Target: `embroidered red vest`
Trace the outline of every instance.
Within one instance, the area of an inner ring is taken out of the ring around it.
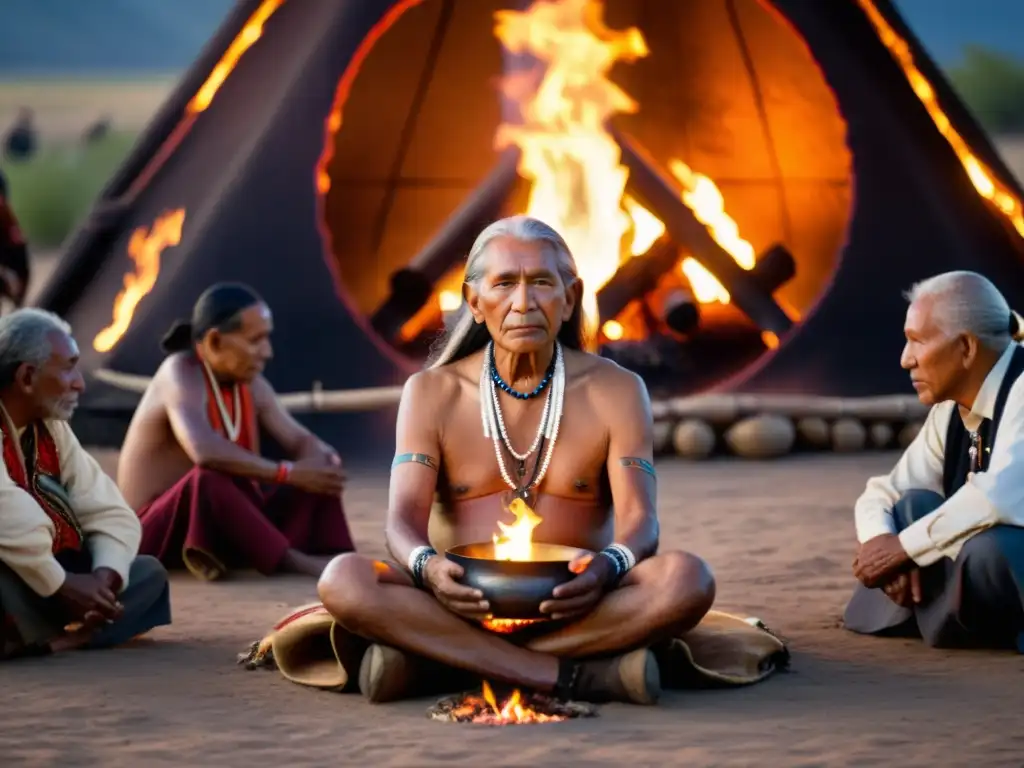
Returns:
[[[5,467],[13,482],[33,497],[50,519],[55,529],[52,551],[55,555],[68,550],[78,551],[82,548],[84,534],[61,482],[60,456],[53,438],[43,422],[35,422],[26,428],[20,440],[7,419],[0,416],[0,427],[3,439],[2,455]]]
[[[258,452],[258,433],[252,396],[250,387],[246,384],[238,383],[241,418],[240,430],[237,438],[234,442],[239,446],[253,452]],[[229,439],[231,439],[219,409],[210,378],[203,371],[203,377],[207,393],[207,414],[212,428]],[[237,416],[234,411],[235,405],[234,390],[233,386],[220,386],[220,396],[229,418],[233,422]]]

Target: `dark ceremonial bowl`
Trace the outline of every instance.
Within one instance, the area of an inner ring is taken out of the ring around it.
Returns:
[[[446,557],[460,565],[465,571],[460,583],[481,590],[490,604],[490,611],[495,618],[508,619],[541,619],[549,617],[539,611],[540,603],[551,598],[554,588],[573,579],[575,575],[569,569],[569,565],[577,556],[587,553],[587,550],[561,545],[533,543],[531,553],[534,559],[530,561],[495,560],[492,542],[456,546],[446,551]]]

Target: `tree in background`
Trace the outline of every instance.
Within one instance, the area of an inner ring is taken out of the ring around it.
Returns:
[[[988,132],[993,135],[1024,134],[1024,62],[1014,57],[978,46],[965,46],[962,62],[948,68],[947,73],[957,91]]]

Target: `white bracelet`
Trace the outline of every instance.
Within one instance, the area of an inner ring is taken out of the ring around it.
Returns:
[[[636,565],[637,561],[634,554],[625,544],[614,543],[607,548],[611,549],[613,548],[622,554],[626,562],[627,566],[626,570],[630,570]]]
[[[414,571],[417,561],[425,551],[426,552],[436,553],[432,546],[422,545],[413,549],[410,554],[407,561],[407,566],[410,571]]]

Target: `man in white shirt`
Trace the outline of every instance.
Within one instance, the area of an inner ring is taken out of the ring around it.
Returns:
[[[977,273],[960,271],[938,275],[915,285],[908,294],[910,302],[905,324],[906,344],[901,359],[922,402],[933,406],[919,434],[888,475],[871,478],[854,509],[859,545],[853,571],[859,582],[845,612],[845,627],[862,634],[918,634],[932,647],[1012,647],[1024,653],[1024,367],[1023,322],[992,283]]]
[[[157,626],[171,623],[167,572],[155,557],[137,557],[142,525],[113,482],[81,446],[68,424],[84,385],[78,366],[78,349],[67,324],[53,314],[36,309],[22,309],[0,318],[0,533],[0,658],[120,644]]]

